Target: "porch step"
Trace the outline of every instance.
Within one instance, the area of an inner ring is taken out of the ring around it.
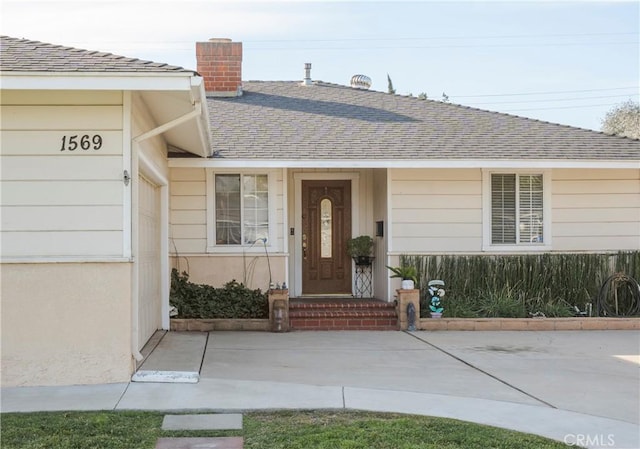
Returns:
[[[290,329],[295,330],[398,330],[398,319],[394,304],[379,300],[343,299],[291,299],[289,306]]]

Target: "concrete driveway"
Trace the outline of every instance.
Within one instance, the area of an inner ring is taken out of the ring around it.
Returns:
[[[640,333],[632,331],[548,332],[299,332],[284,334],[214,332],[210,334],[200,374],[201,378],[258,381],[268,381],[325,386],[340,386],[428,393],[512,402],[556,408],[640,424]]]
[[[282,334],[259,332],[170,332],[163,337],[141,368],[150,372],[171,372],[194,371],[199,377],[199,383],[164,383],[150,382],[74,387],[9,388],[2,391],[2,411],[61,410],[81,409],[216,410],[343,408],[406,413],[448,417],[538,434],[574,445],[596,448],[640,449],[640,331],[470,332],[294,332]]]

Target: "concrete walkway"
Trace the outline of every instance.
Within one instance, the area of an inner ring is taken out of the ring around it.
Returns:
[[[526,432],[592,448],[640,449],[640,331],[478,332],[361,332],[297,332],[282,334],[255,332],[167,333],[143,366],[176,371],[191,370],[200,363],[198,384],[137,382],[95,386],[8,388],[2,390],[2,411],[67,410],[107,409],[240,411],[256,409],[355,409],[407,413],[454,418]],[[205,342],[184,348],[180,343],[186,341]],[[181,348],[180,354],[167,351],[167,347]]]

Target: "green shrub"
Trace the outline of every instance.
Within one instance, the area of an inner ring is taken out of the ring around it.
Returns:
[[[252,290],[233,280],[226,284],[221,288],[215,288],[208,285],[189,282],[189,276],[185,271],[181,274],[174,268],[171,275],[170,304],[178,309],[178,318],[268,318],[268,299],[266,294],[262,293],[260,289]]]

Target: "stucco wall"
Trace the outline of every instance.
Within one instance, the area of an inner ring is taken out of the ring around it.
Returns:
[[[2,386],[64,385],[127,382],[132,372],[132,363],[130,346],[131,330],[130,317],[131,263],[60,263],[56,264],[1,264],[2,325]]]
[[[175,257],[171,260],[172,267],[177,269],[181,272],[187,271],[191,282],[211,285],[215,287],[220,287],[232,280],[242,283],[249,288],[266,291],[269,287],[270,273],[272,281],[280,283],[285,280],[285,257],[281,255],[275,255],[269,254],[269,262],[263,251],[263,254],[248,254],[244,257],[233,255],[194,255]]]

